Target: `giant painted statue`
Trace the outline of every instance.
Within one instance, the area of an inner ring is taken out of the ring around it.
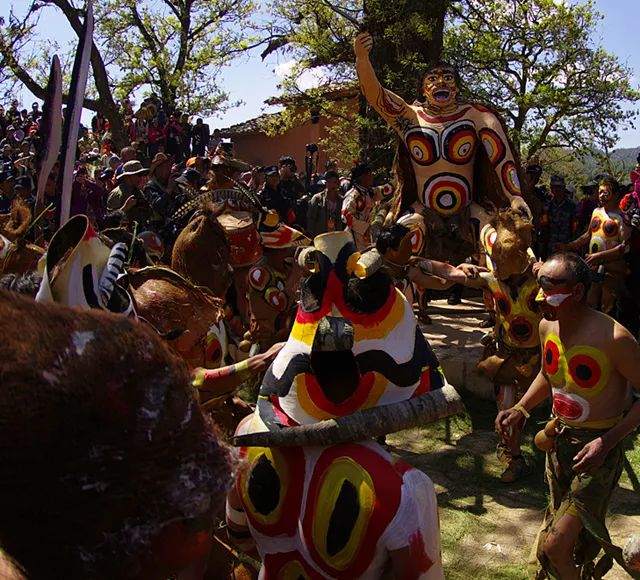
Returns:
[[[310,274],[302,281],[300,306],[289,339],[265,375],[254,415],[239,427],[238,443],[247,462],[228,498],[227,523],[232,539],[249,551],[254,542],[263,564],[262,578],[378,578],[391,567],[396,578],[443,579],[436,498],[432,482],[424,473],[400,461],[396,461],[372,438],[460,411],[462,407],[459,396],[446,382],[437,360],[417,325],[410,305],[382,268],[382,258],[375,249],[360,255],[349,232],[333,232],[316,237],[313,247],[304,249],[297,258]]]
[[[482,223],[488,221],[486,213],[473,203],[480,193],[489,197],[495,192],[479,192],[476,182],[476,160],[480,146],[484,148],[495,177],[498,197],[520,212],[530,215],[529,209],[522,197],[516,163],[503,127],[497,116],[485,106],[458,101],[459,84],[456,70],[447,65],[439,64],[430,67],[422,79],[420,99],[412,104],[380,85],[368,55],[374,43],[371,35],[363,31],[356,38],[354,44],[357,71],[362,92],[370,104],[397,133],[405,147],[399,147],[401,182],[405,182],[398,212],[413,211],[423,214],[429,230],[429,257],[458,263],[476,251],[475,237],[470,221],[473,216]]]

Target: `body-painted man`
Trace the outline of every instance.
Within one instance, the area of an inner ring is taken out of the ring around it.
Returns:
[[[334,232],[317,236],[313,247],[303,250],[298,260],[311,274],[302,282],[300,306],[289,339],[264,377],[254,417],[239,428],[239,443],[248,462],[228,498],[227,521],[230,536],[248,551],[254,543],[263,564],[260,578],[341,578],[378,579],[391,569],[395,578],[442,579],[443,573],[440,556],[437,505],[432,481],[423,473],[391,457],[373,438],[408,425],[410,415],[421,421],[430,421],[422,412],[435,404],[445,416],[454,411],[456,394],[446,382],[433,353],[416,324],[412,309],[381,267],[381,258],[374,249],[360,256],[349,232]]]
[[[591,275],[589,266],[576,254],[555,254],[537,271],[537,278],[541,287],[538,298],[544,319],[540,324],[542,359],[541,369],[529,389],[514,407],[498,414],[496,429],[503,434],[529,416],[529,411],[552,396],[554,420],[536,438],[537,445],[547,451],[546,478],[550,487],[550,500],[545,519],[534,548],[537,578],[557,578],[568,580],[589,577],[600,548],[605,550],[605,558],[614,558],[623,565],[621,550],[612,545],[605,524],[607,506],[622,469],[624,457],[623,439],[640,425],[640,401],[636,401],[627,414],[623,415],[628,382],[636,388],[640,383],[640,370],[637,361],[640,356],[640,346],[627,330],[609,317],[590,308],[586,301]],[[608,571],[605,559],[598,567],[601,577]]]
[[[470,214],[485,222],[481,212],[471,212],[471,206],[477,193],[474,188],[474,164],[478,148],[484,147],[498,182],[500,197],[514,208],[529,213],[529,209],[522,198],[516,164],[506,135],[499,120],[494,113],[481,105],[459,102],[457,97],[459,89],[456,71],[448,65],[436,65],[429,68],[423,78],[420,101],[410,104],[381,85],[376,76],[369,58],[374,39],[367,33],[360,33],[355,40],[356,67],[362,92],[371,105],[396,132],[408,151],[417,200],[412,206],[413,210],[424,214],[430,227],[429,238],[448,238],[451,243],[446,247],[442,239],[437,240],[449,255],[433,255],[435,244],[431,249],[430,257],[459,263],[475,251],[475,237],[470,224]],[[409,209],[402,204],[400,210]]]
[[[619,206],[618,184],[612,178],[604,178],[599,185],[598,196],[600,207],[596,208],[592,213],[589,227],[585,233],[575,240],[567,244],[558,244],[555,250],[572,251],[578,251],[588,244],[588,253],[585,260],[589,266],[600,273],[603,279],[599,282],[592,285],[588,298],[589,305],[606,313],[610,313],[615,308],[617,297],[621,294],[627,268],[623,256],[630,233],[630,229],[624,223],[623,214]]]
[[[420,239],[424,239],[422,229],[410,227],[412,222],[417,221],[415,215],[407,215],[400,219],[398,223],[392,226],[385,226],[381,231],[376,241],[376,248],[382,256],[385,270],[393,280],[396,287],[400,290],[411,305],[419,301],[419,293],[427,289],[445,290],[457,283],[465,283],[468,273],[476,277],[475,266],[467,264],[455,267],[446,263],[421,257]],[[420,311],[417,316],[421,318],[426,314]],[[420,226],[424,224],[417,222]]]
[[[265,351],[275,343],[287,339],[297,305],[296,288],[300,272],[295,267],[293,255],[296,248],[308,245],[311,241],[298,231],[280,222],[275,212],[266,212],[261,218],[259,229],[263,255],[253,267],[249,269],[247,277],[247,293],[250,315],[250,330],[251,338],[260,345],[261,352]]]
[[[393,187],[389,184],[374,187],[374,181],[371,167],[366,164],[359,164],[352,169],[351,178],[352,187],[346,193],[343,201],[341,215],[347,231],[352,232],[358,250],[362,251],[373,242],[372,221],[372,216],[375,206],[384,200],[389,199],[393,192]]]
[[[490,272],[481,274],[477,279],[469,278],[464,282],[467,286],[484,288],[491,297],[496,318],[495,329],[486,344],[482,359],[477,366],[479,372],[494,382],[497,407],[501,411],[512,407],[526,391],[533,380],[540,360],[538,326],[542,316],[535,300],[539,288],[532,271],[533,253],[530,248],[533,226],[510,208],[499,212],[494,221],[483,228],[481,238]],[[497,447],[498,458],[506,465],[500,479],[506,483],[513,482],[525,472],[526,466],[520,450],[521,431],[517,425],[505,433]]]

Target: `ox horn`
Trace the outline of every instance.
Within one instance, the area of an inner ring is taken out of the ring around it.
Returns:
[[[297,261],[299,266],[306,271],[312,274],[318,273],[320,269],[315,248],[311,246],[300,249],[297,254]]]
[[[358,278],[363,279],[369,277],[382,267],[383,263],[383,256],[374,248],[367,251],[362,254],[357,261],[353,272]]]
[[[464,404],[458,392],[450,385],[445,385],[443,388],[414,397],[408,400],[359,411],[347,416],[321,421],[317,423],[271,431],[251,433],[234,437],[232,441],[234,446],[255,447],[323,446],[364,440],[422,425],[463,412]]]

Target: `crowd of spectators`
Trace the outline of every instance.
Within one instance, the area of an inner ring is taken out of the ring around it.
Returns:
[[[177,111],[168,115],[159,100],[150,96],[135,110],[129,101],[123,102],[123,117],[130,144],[118,151],[113,151],[109,122],[99,113],[93,117],[90,128],[81,127],[72,191],[71,214],[87,214],[97,228],[118,227],[154,232],[169,249],[183,224],[173,222],[172,215],[179,206],[202,190],[234,187],[239,180],[253,190],[266,208],[275,210],[283,222],[313,236],[330,231],[352,228],[371,209],[367,204],[381,205],[374,194],[372,169],[364,163],[346,169],[333,160],[327,162],[322,173],[315,173],[308,178],[299,172],[295,157],[283,156],[270,166],[252,167],[235,157],[233,143],[212,139],[209,127],[199,118],[191,125],[188,115]],[[541,208],[535,227],[535,253],[543,259],[575,240],[590,227],[593,211],[599,206],[598,189],[602,175],[581,186],[579,198],[561,175],[551,175],[549,190],[540,184],[542,169],[538,164],[529,164],[525,174]],[[36,176],[36,150],[39,122],[42,116],[39,104],[35,101],[28,110],[14,101],[7,110],[0,110],[0,214],[9,212],[14,198],[20,198],[35,212]],[[44,206],[48,210],[40,217],[38,242],[45,244],[58,227],[59,188],[56,166],[46,185]],[[616,184],[615,195],[621,200],[631,189]],[[353,201],[362,198],[368,200],[363,208]]]

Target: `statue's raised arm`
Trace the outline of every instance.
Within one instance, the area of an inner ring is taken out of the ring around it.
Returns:
[[[381,85],[376,75],[369,57],[373,42],[372,36],[366,32],[362,32],[354,39],[354,51],[356,58],[356,69],[362,93],[371,105],[384,119],[392,127],[403,137],[403,128],[413,121],[415,123],[415,111],[399,96]]]

